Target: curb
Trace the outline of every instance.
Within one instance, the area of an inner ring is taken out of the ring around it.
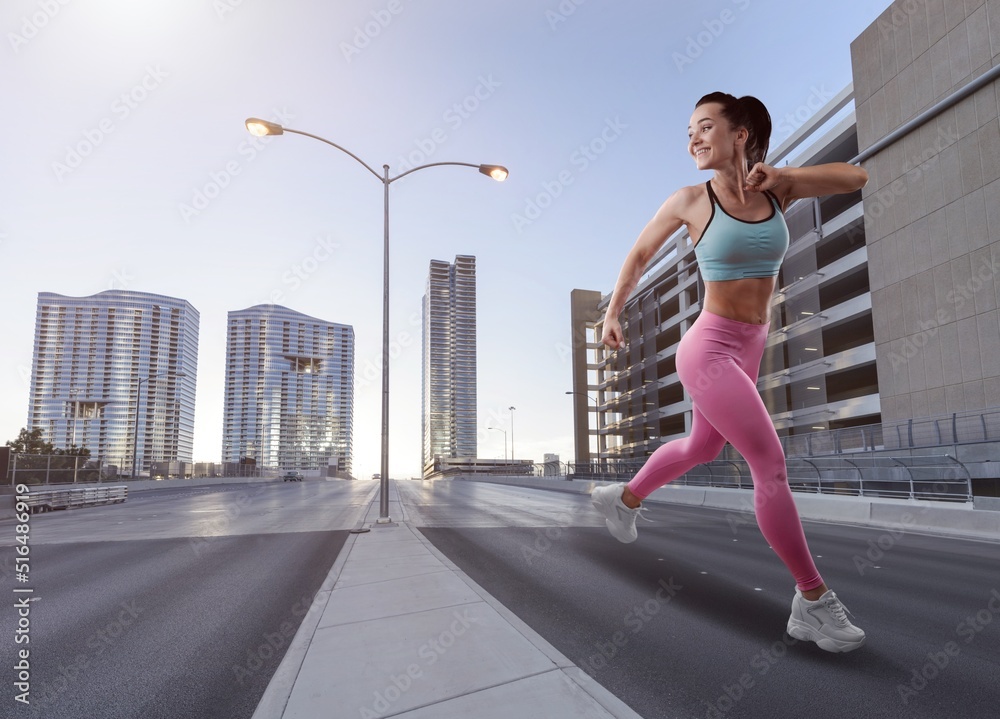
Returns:
[[[600,706],[617,719],[643,719],[634,710],[590,676],[466,574],[446,556],[439,551],[420,531],[407,524],[411,531],[435,557],[451,570],[531,644],[554,663],[566,681],[570,682],[573,688],[585,692]]]

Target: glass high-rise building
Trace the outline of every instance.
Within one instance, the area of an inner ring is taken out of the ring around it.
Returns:
[[[228,314],[228,328],[223,448],[223,462],[234,463],[250,460],[259,467],[325,470],[333,465],[341,475],[350,475],[352,470],[355,341],[353,327],[317,319],[278,305],[258,305]]]
[[[425,475],[433,472],[435,458],[475,458],[477,453],[477,431],[476,408],[477,391],[476,368],[476,261],[474,256],[458,255],[453,263],[433,259],[430,264],[426,293],[423,299],[422,416],[422,460]]]
[[[153,462],[192,461],[199,322],[199,312],[186,300],[130,290],[109,290],[85,297],[70,297],[43,291],[38,297],[27,428],[42,428],[46,440],[61,449],[74,444],[89,449],[92,457],[119,468],[124,475],[132,472],[133,460],[139,473]]]

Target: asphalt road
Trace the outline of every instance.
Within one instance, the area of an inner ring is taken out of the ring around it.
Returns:
[[[374,482],[307,482],[158,490],[133,494],[125,504],[33,515],[30,521],[30,573],[26,584],[14,581],[14,522],[0,521],[0,550],[4,558],[0,569],[8,595],[0,612],[3,630],[3,694],[0,698],[0,717],[42,717],[46,719],[163,718],[248,719],[345,541],[374,491]],[[15,651],[30,647],[30,708],[15,701]],[[30,644],[15,644],[14,632],[19,623],[14,601],[30,596]],[[11,594],[14,587],[34,589],[32,594]]]
[[[1000,708],[1000,544],[806,521],[806,535],[821,572],[868,634],[867,645],[852,653],[836,655],[788,637],[784,631],[795,584],[764,540],[750,517],[712,509],[649,504],[652,523],[639,522],[639,541],[625,546],[612,539],[584,496],[481,483],[475,482],[398,483],[406,515],[435,545],[471,577],[584,670],[647,719],[685,717],[823,717],[932,719],[998,717]]]

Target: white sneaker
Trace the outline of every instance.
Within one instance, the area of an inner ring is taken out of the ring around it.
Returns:
[[[830,652],[849,652],[861,646],[865,640],[865,633],[850,622],[846,615],[846,609],[831,589],[817,600],[811,601],[804,598],[797,588],[793,599],[791,615],[788,622],[787,631],[789,635],[799,640],[816,642],[819,647]]]
[[[593,490],[591,496],[593,506],[606,517],[606,526],[614,538],[624,543],[631,543],[637,540],[636,519],[642,508],[633,509],[626,506],[621,499],[624,488],[624,483],[600,486]]]

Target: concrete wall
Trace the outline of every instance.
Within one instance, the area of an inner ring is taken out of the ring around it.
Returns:
[[[588,378],[588,360],[591,354],[588,350],[587,341],[588,329],[600,321],[604,314],[597,308],[602,298],[602,293],[598,291],[575,289],[571,291],[571,328],[572,391],[576,392],[573,396],[575,462],[584,463],[591,459],[590,425],[592,416],[596,427],[597,415],[590,412],[593,404],[589,397],[597,398],[597,391],[590,389]],[[598,455],[602,449],[598,446]]]
[[[803,494],[792,493],[801,518],[806,519],[909,531],[920,531],[959,537],[968,537],[1000,541],[1000,510],[1000,506],[987,502],[974,507],[972,503],[951,503]],[[753,491],[747,490],[667,485],[655,491],[646,501],[660,502],[731,510],[744,513],[753,511]],[[508,478],[471,476],[457,478],[461,481],[477,481],[528,487],[582,494],[589,494],[595,486],[608,483],[585,480],[576,480],[512,477]]]
[[[997,275],[1000,270],[1000,135],[997,82],[991,83],[863,163],[871,178],[864,192],[865,221],[883,422],[955,412],[1000,407],[1000,319]],[[897,0],[851,44],[859,145],[861,151],[1000,62],[1000,0]]]

